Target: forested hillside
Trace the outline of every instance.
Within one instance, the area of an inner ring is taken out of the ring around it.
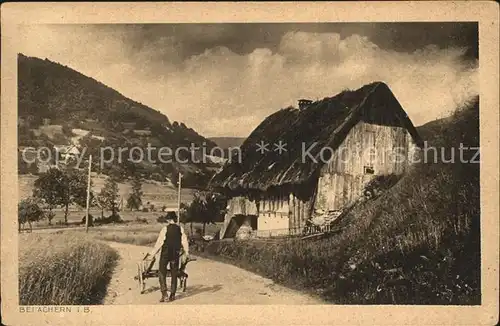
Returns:
[[[99,147],[110,146],[114,148],[138,146],[145,149],[148,143],[154,148],[167,147],[173,151],[180,147],[205,147],[208,151],[216,145],[213,141],[205,138],[181,122],[172,122],[162,113],[126,97],[109,87],[66,66],[50,61],[18,54],[18,82],[19,146],[47,146],[75,144],[76,131],[85,134],[79,140],[80,145],[97,155]],[[143,176],[164,181],[166,177],[173,179],[178,171],[185,172],[188,182],[191,174],[197,179],[207,181],[211,174],[204,163],[179,163],[175,161],[171,163],[155,164],[148,162],[133,165],[126,163],[120,165],[112,164],[102,172],[128,177],[140,170]],[[188,160],[192,156],[184,150],[182,160]],[[123,154],[128,157],[128,151]]]

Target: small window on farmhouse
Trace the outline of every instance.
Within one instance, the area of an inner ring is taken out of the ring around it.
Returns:
[[[364,174],[374,174],[374,168],[371,166],[364,166]]]

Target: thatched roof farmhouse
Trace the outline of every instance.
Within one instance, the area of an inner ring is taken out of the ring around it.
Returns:
[[[250,135],[242,145],[240,159],[232,159],[212,178],[210,186],[229,195],[230,199],[224,226],[221,231],[221,237],[233,237],[242,224],[254,230],[258,235],[289,234],[299,234],[308,220],[318,214],[336,214],[362,194],[363,187],[376,176],[404,173],[409,165],[408,158],[422,142],[413,124],[387,85],[381,82],[374,82],[354,91],[345,91],[335,96],[314,102],[301,99],[300,109],[288,108],[277,111],[264,120]],[[268,143],[265,150],[257,146]]]

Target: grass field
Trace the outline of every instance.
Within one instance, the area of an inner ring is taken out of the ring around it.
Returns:
[[[123,221],[128,222],[133,222],[139,219],[148,221],[148,223],[156,222],[156,220],[160,215],[164,215],[164,212],[145,212],[131,211],[125,210],[127,211],[120,211],[119,214]],[[64,227],[63,223],[64,221],[64,212],[61,210],[55,210],[55,216],[50,227],[48,223],[46,219],[34,223],[32,227],[37,228]],[[74,210],[69,212],[68,218],[68,222],[69,226],[73,226],[81,223],[83,218],[85,217],[85,210]],[[99,210],[92,209],[88,212],[95,218],[101,218],[101,211]],[[111,214],[105,210],[104,214],[105,218]]]
[[[134,221],[138,218],[150,221],[155,221],[158,216],[164,213],[160,211],[163,205],[170,209],[175,209],[177,206],[177,190],[170,185],[160,183],[152,181],[147,181],[142,184],[142,190],[144,194],[142,200],[144,204],[149,202],[155,206],[156,212],[142,212],[130,211],[125,208],[118,212],[124,221]],[[39,177],[31,175],[19,175],[19,201],[32,195],[33,187],[35,180]],[[85,215],[85,209],[77,206],[71,206],[68,215],[68,224],[74,224],[79,223]],[[123,200],[124,204],[131,192],[131,183],[119,183],[119,195]],[[62,208],[58,208],[54,210],[55,216],[52,222],[53,226],[60,226],[64,221],[64,212]],[[194,190],[185,188],[181,190],[181,202],[187,204],[192,201]],[[104,185],[105,179],[101,177],[93,176],[93,191],[97,194]],[[34,228],[41,228],[48,227],[48,220],[43,220],[33,224]],[[96,218],[101,216],[101,211],[97,209],[93,208],[89,212]],[[110,212],[104,211],[105,216],[110,215]]]
[[[19,234],[19,287],[20,305],[56,305],[99,304],[104,296],[109,279],[118,257],[117,252],[109,246],[74,233],[58,234],[32,234]]]
[[[169,206],[176,207],[178,198],[177,189],[170,184],[157,182],[155,181],[147,180],[142,182],[142,190],[144,194],[142,199],[144,203],[150,202],[150,203],[155,205],[155,207],[160,208],[164,205]],[[32,195],[34,183],[38,176],[22,174],[18,176],[19,186],[18,184],[19,198],[20,200],[28,197]],[[131,182],[118,182],[119,196],[125,203],[129,195],[132,191],[132,187]],[[105,176],[98,176],[93,173],[92,180],[93,185],[92,189],[94,193],[99,193],[101,189],[104,185],[106,180]],[[187,203],[191,202],[194,190],[185,188],[181,190],[181,201]]]
[[[161,229],[165,224],[154,221],[146,224],[134,222],[122,225],[106,225],[89,228],[88,235],[93,238],[101,240],[132,244],[137,245],[152,246],[156,241],[159,233]],[[214,235],[219,230],[223,223],[217,223],[206,226],[206,235]],[[68,230],[63,232],[66,233],[79,234],[83,235],[85,231],[81,230]],[[183,225],[183,226],[188,236],[191,236],[190,224]],[[202,228],[202,224],[198,223],[193,223],[193,229],[195,232],[197,228]]]
[[[155,222],[154,224],[145,224],[143,225],[139,224],[116,226],[104,226],[89,228],[89,235],[99,240],[112,241],[137,245],[152,246],[156,241],[159,233],[163,225]],[[77,232],[83,232],[82,230]]]

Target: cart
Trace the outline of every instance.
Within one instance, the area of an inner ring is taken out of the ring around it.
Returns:
[[[147,254],[141,261],[137,263],[137,275],[133,278],[138,281],[139,287],[141,291],[141,294],[145,293],[146,284],[145,283],[147,278],[158,278],[159,274],[158,269],[153,269],[156,258],[147,259]],[[178,287],[182,288],[182,292],[185,292],[186,290],[188,275],[185,271],[185,269],[188,263],[197,259],[189,257],[185,263],[180,264],[178,275]],[[167,278],[171,277],[170,270],[171,269],[167,269]]]

